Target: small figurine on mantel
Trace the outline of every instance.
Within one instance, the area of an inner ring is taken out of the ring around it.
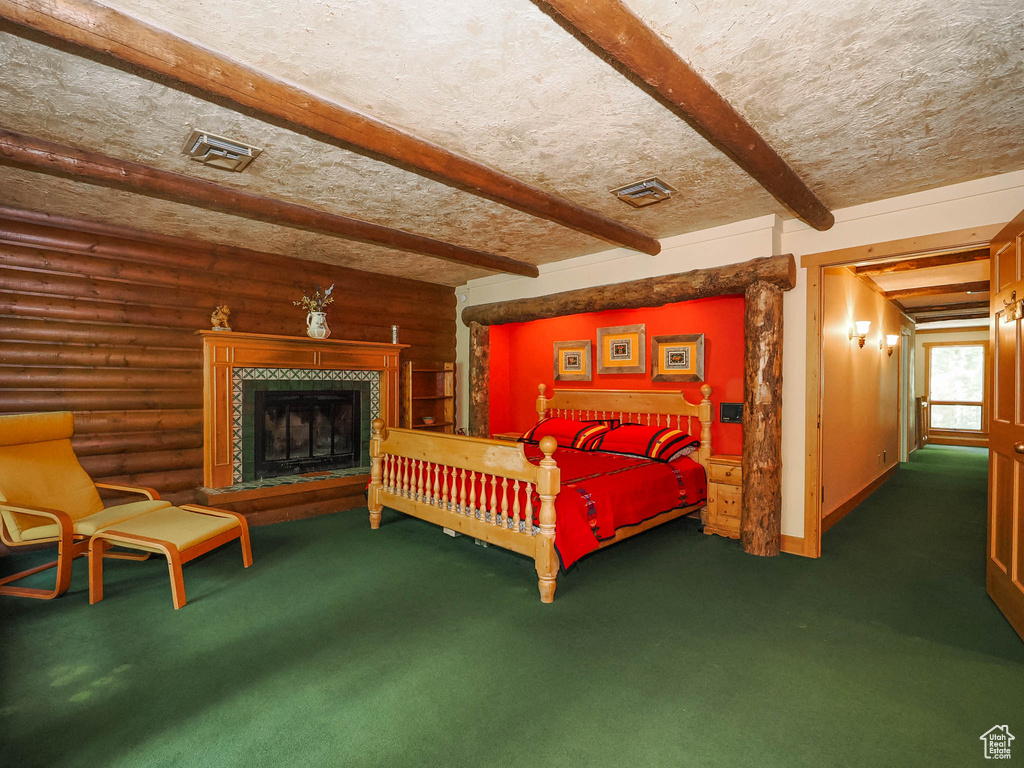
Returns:
[[[211,316],[211,320],[212,330],[217,331],[231,331],[228,321],[230,314],[230,308],[226,305],[222,305],[216,307]]]

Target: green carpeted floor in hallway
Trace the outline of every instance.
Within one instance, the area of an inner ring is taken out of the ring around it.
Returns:
[[[0,763],[6,766],[667,766],[963,766],[984,763],[980,735],[996,724],[1008,724],[1024,760],[1024,646],[984,593],[985,455],[983,450],[933,447],[918,452],[882,489],[826,534],[823,559],[746,557],[735,542],[703,535],[685,519],[600,552],[561,577],[554,605],[539,603],[531,560],[445,536],[435,527],[388,512],[380,531],[370,531],[364,510],[252,530],[255,565],[244,571],[236,543],[185,566],[188,606],[173,611],[164,561],[108,563],[106,600],[88,606],[86,561],[78,560],[71,591],[56,602],[0,599]]]

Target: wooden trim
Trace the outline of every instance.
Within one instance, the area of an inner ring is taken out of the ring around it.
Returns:
[[[983,332],[988,333],[991,331],[988,325],[984,326],[974,326],[956,327],[932,329],[915,329],[915,335],[934,334],[967,333]]]
[[[991,304],[987,301],[969,301],[965,302],[958,302],[946,304],[937,304],[909,307],[904,310],[910,314],[914,315],[931,312],[950,312],[960,310],[987,309]]]
[[[894,475],[899,466],[898,461],[846,501],[824,517],[821,528],[823,533],[827,531],[872,494],[883,484]]]
[[[895,262],[857,266],[853,269],[858,275],[873,276],[898,273],[902,272],[988,260],[990,256],[988,247],[961,252],[913,258]]]
[[[989,441],[987,433],[977,436],[969,436],[969,434],[965,434],[961,436],[955,435],[949,435],[942,432],[936,432],[930,431],[928,438],[928,445],[970,446],[973,447],[988,447]]]
[[[822,344],[822,301],[821,283],[823,268],[831,266],[839,266],[919,255],[924,256],[939,252],[960,251],[976,247],[988,247],[989,243],[1006,225],[1000,224],[951,231],[809,254],[801,256],[800,265],[807,270],[807,372],[805,423],[805,467],[804,554],[810,557],[821,557],[820,463],[821,459],[820,427],[822,390],[821,362]],[[935,332],[957,332],[970,329],[942,329]]]
[[[619,0],[546,0],[546,4],[567,21],[575,30],[645,84],[703,136],[732,160],[788,209],[815,229],[826,230],[834,225],[834,217],[821,200],[750,124],[652,29]]]
[[[91,183],[110,185],[132,192],[265,222],[381,245],[399,250],[428,255],[450,262],[531,277],[539,276],[539,269],[534,265],[440,241],[350,217],[330,213],[216,184],[205,180],[99,154],[0,129],[0,158],[43,173],[68,176]]]
[[[785,534],[781,534],[781,551],[788,554],[792,554],[807,557],[817,557],[817,555],[811,554],[806,551],[806,546],[809,539],[802,537],[798,537]]]
[[[407,132],[399,128],[319,96],[121,12],[88,0],[53,0],[44,5],[17,0],[0,0],[0,17],[46,34],[124,61],[290,123],[317,132],[467,192],[626,247],[654,255],[660,252],[660,242],[651,236]]]
[[[807,268],[807,314],[805,420],[805,488],[803,554],[813,558],[821,557],[821,539],[820,520],[822,500],[820,490],[822,484],[820,474],[821,448],[821,416],[823,404],[822,377],[822,328],[823,294],[821,288],[824,272],[824,267]]]
[[[815,266],[842,266],[863,262],[887,260],[902,257],[925,256],[954,249],[959,250],[982,247],[987,248],[990,241],[1004,228],[1005,224],[997,224],[887,241],[868,245],[856,246],[804,255],[800,261],[800,266],[807,268]]]
[[[978,311],[964,312],[956,314],[933,315],[916,318],[916,322],[938,322],[954,320],[970,320],[986,318],[990,315],[987,311],[979,310]]]
[[[667,304],[714,296],[743,294],[749,286],[757,282],[774,285],[785,291],[796,285],[796,264],[792,254],[754,259],[739,263],[613,284],[573,290],[538,297],[483,304],[464,308],[461,320],[467,325],[477,323],[484,326],[520,322],[616,309],[630,309],[662,306]]]
[[[988,292],[990,288],[990,281],[978,281],[911,288],[889,291],[884,294],[889,300],[895,300],[912,297],[967,293],[975,293]]]

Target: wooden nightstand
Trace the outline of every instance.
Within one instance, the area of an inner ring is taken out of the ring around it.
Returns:
[[[506,432],[504,433],[495,433],[491,435],[491,439],[515,442],[522,436],[523,432]]]
[[[732,538],[739,538],[740,532],[741,490],[741,457],[732,455],[716,455],[710,457],[708,463],[708,492],[707,515],[704,531],[708,534],[713,533]]]

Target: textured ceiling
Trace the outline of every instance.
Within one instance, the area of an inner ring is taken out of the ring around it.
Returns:
[[[681,120],[583,45],[530,0],[435,0],[413,4],[405,0],[220,0],[216,5],[172,0],[118,0],[108,4],[335,101],[356,108],[661,238],[772,212],[786,215],[779,204]],[[629,5],[735,105],[832,209],[1024,168],[1024,103],[1019,88],[1024,79],[1024,1],[853,0],[837,4],[814,0],[629,0]],[[200,97],[97,56],[86,57],[9,26],[0,26],[0,126],[44,138],[538,264],[605,249],[606,243]],[[422,257],[0,166],[0,203],[226,243],[454,285],[486,272]],[[193,126],[259,145],[265,152],[241,175],[206,168],[183,157],[180,145]],[[679,190],[671,201],[633,210],[607,194],[611,188],[655,173]]]

